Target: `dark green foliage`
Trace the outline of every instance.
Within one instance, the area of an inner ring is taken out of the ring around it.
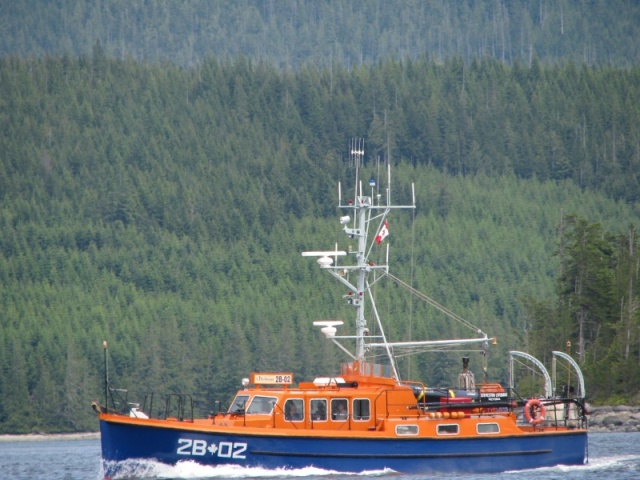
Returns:
[[[100,51],[122,59],[130,58],[147,61],[165,61],[189,67],[199,64],[213,52],[221,58],[242,56],[287,68],[297,68],[303,65],[371,65],[383,59],[420,57],[425,54],[439,62],[456,55],[468,63],[477,58],[491,57],[503,62],[534,62],[536,57],[549,64],[570,60],[591,65],[636,65],[640,57],[640,6],[633,0],[586,1],[572,0],[553,2],[522,0],[501,1],[485,0],[301,0],[191,0],[187,2],[169,2],[158,0],[139,2],[116,0],[97,2],[85,0],[50,2],[39,0],[25,0],[8,3],[0,11],[0,22],[4,27],[0,42],[0,54],[35,55],[57,54],[88,55],[99,40]],[[93,62],[97,73],[103,72],[104,64],[99,61]]]
[[[327,71],[309,68],[293,73],[242,59],[227,62],[210,59],[195,69],[113,60],[97,43],[90,57],[0,60],[0,373],[0,432],[88,430],[97,427],[89,403],[102,399],[102,340],[108,340],[112,383],[130,387],[132,398],[150,392],[190,392],[209,401],[228,400],[250,370],[293,370],[300,381],[336,371],[342,357],[310,326],[313,319],[351,318],[352,311],[341,302],[341,290],[298,252],[345,243],[335,212],[337,180],[342,180],[344,196],[354,188],[345,152],[349,137],[369,132],[365,173],[378,176],[386,161],[394,163],[394,199],[411,202],[410,182],[415,181],[418,208],[415,214],[397,214],[390,221],[394,273],[500,339],[501,348],[521,348],[527,342],[545,352],[557,347],[552,341],[575,335],[576,310],[567,309],[556,326],[550,314],[543,318],[548,337],[528,339],[526,328],[540,329],[533,313],[528,317],[521,300],[529,296],[541,304],[552,299],[560,262],[553,255],[561,209],[602,225],[587,237],[600,256],[579,305],[589,316],[584,337],[585,363],[617,365],[626,376],[638,354],[635,247],[621,270],[618,249],[608,235],[639,221],[635,205],[640,116],[632,110],[640,103],[638,69],[506,66],[489,58],[467,66],[459,59],[440,64],[426,60]],[[380,310],[394,312],[388,333],[391,338],[445,337],[465,332],[403,296],[393,284],[381,283],[376,291]],[[447,373],[459,371],[456,357],[439,364],[427,356],[401,368],[431,383],[450,383]],[[490,357],[489,380],[506,379],[504,353]],[[576,243],[571,256],[577,268],[581,261]]]
[[[634,396],[638,391],[639,382],[635,371],[640,360],[640,318],[636,312],[640,293],[637,282],[638,270],[638,247],[635,229],[631,228],[628,234],[615,237],[604,232],[600,224],[591,224],[583,218],[571,215],[562,223],[559,245],[560,271],[557,288],[557,301],[536,303],[529,301],[525,302],[531,327],[529,334],[531,351],[541,356],[553,344],[557,350],[569,350],[584,368],[588,382],[590,397],[597,401],[617,400],[638,401]]]

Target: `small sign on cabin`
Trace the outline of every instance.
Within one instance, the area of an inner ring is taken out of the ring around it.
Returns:
[[[289,385],[293,383],[293,373],[252,373],[252,383],[257,385],[258,384],[262,384]]]

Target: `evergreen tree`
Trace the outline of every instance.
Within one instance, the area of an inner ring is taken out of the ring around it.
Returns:
[[[612,317],[613,297],[612,283],[614,255],[610,240],[599,224],[590,224],[584,219],[573,216],[567,216],[566,223],[568,230],[566,234],[567,241],[558,285],[560,296],[560,312],[566,312],[571,323],[571,334],[577,338],[577,354],[581,363],[585,362],[588,350],[592,352],[592,360],[597,362],[599,353],[595,347],[600,337],[608,335]]]

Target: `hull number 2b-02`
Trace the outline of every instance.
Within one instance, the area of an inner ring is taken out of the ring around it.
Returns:
[[[246,459],[247,444],[243,442],[229,442],[225,441],[209,443],[205,440],[190,439],[184,438],[178,440],[177,455],[198,456],[215,455],[221,458]]]

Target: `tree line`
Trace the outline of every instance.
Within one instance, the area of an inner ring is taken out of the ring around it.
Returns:
[[[351,67],[396,58],[416,59],[426,55],[440,62],[458,56],[468,63],[475,59],[490,57],[509,64],[517,60],[528,65],[535,56],[547,64],[562,64],[570,60],[579,64],[629,66],[637,65],[640,58],[640,6],[634,0],[613,0],[606,2],[523,0],[518,1],[376,0],[256,0],[167,2],[159,0],[136,2],[118,0],[58,2],[29,1],[9,2],[0,12],[4,33],[0,39],[0,55],[40,56],[69,54],[75,57],[90,54],[91,46],[99,41],[109,54],[118,58],[170,63],[190,67],[200,64],[212,54],[225,58],[244,57],[285,68],[297,69],[304,65]]]
[[[192,69],[114,59],[96,44],[90,56],[0,59],[0,312],[0,397],[0,432],[77,431],[97,428],[89,403],[102,397],[103,339],[108,341],[112,382],[132,388],[131,397],[151,391],[191,392],[204,400],[203,409],[229,398],[250,370],[293,370],[300,380],[337,370],[340,358],[310,325],[314,319],[352,317],[335,285],[298,253],[343,242],[335,210],[338,179],[349,189],[348,138],[366,136],[365,174],[376,175],[379,165],[392,162],[398,202],[410,201],[410,182],[417,182],[417,214],[390,220],[396,274],[499,337],[505,347],[547,352],[570,337],[577,346],[596,401],[631,396],[627,386],[607,389],[614,368],[629,368],[638,357],[635,272],[636,240],[622,242],[637,221],[638,69],[506,65],[494,60],[437,62],[427,59],[352,68],[284,70],[241,58],[233,61],[211,59]],[[381,284],[376,293],[380,307],[394,312],[389,330],[391,338],[447,336],[458,332],[422,306],[411,306],[392,285]],[[447,384],[458,360],[424,358],[401,367],[433,384]],[[602,253],[578,258],[578,218],[601,226],[589,238]],[[505,354],[497,350],[490,363],[492,379],[506,379]],[[566,224],[563,237],[557,231],[563,209],[578,216]],[[598,282],[586,286],[577,272],[598,272]],[[558,299],[548,317],[531,307]],[[562,238],[564,255],[552,256]]]
[[[629,226],[627,232],[615,235],[607,231],[598,223],[591,223],[586,219],[573,214],[561,220],[557,254],[560,263],[556,287],[556,296],[553,300],[539,301],[525,300],[528,317],[528,346],[543,359],[549,355],[547,347],[559,338],[566,338],[568,350],[587,371],[592,398],[604,398],[613,403],[638,400],[637,393],[640,388],[640,380],[635,373],[640,363],[640,324],[638,320],[638,233],[635,226]]]

